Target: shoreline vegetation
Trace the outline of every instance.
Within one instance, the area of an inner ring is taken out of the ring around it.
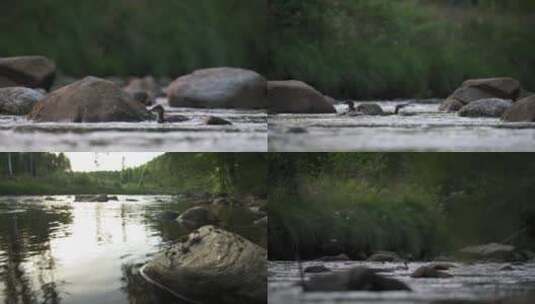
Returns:
[[[456,257],[461,248],[490,243],[504,243],[515,246],[515,250],[526,253],[528,259],[533,246],[535,236],[533,222],[535,212],[530,201],[530,190],[535,169],[532,155],[526,154],[420,153],[311,153],[279,154],[270,154],[269,199],[269,259],[274,260],[310,260],[343,255],[352,260],[365,260],[377,253],[393,252],[405,260],[428,260],[440,257]]]
[[[69,160],[62,154],[42,153],[0,153],[0,195],[39,195],[112,194],[161,194],[198,193],[229,193],[238,195],[251,193],[260,196],[264,195],[266,164],[262,161],[264,156],[260,154],[237,153],[166,153],[141,166],[134,168],[126,168],[120,171],[110,172],[71,172]],[[8,173],[10,161],[12,174]]]
[[[82,78],[87,75],[127,77],[152,75],[156,78],[174,78],[198,69],[217,66],[232,66],[254,70],[270,79],[298,79],[337,99],[377,99],[445,97],[467,78],[514,77],[531,90],[535,87],[533,47],[535,43],[531,34],[533,4],[528,1],[420,1],[416,0],[399,2],[382,0],[336,1],[319,0],[307,1],[189,1],[182,3],[143,0],[132,3],[123,1],[75,5],[67,1],[47,2],[26,4],[13,1],[5,6],[8,12],[0,24],[20,24],[18,28],[0,33],[0,44],[6,51],[2,56],[43,55],[55,61],[59,67],[58,79]],[[150,9],[151,14],[140,13]]]

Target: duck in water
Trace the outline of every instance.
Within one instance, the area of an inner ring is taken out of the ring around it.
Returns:
[[[399,104],[395,106],[394,112],[385,112],[378,104],[374,103],[366,103],[360,104],[356,108],[353,101],[346,101],[345,103],[348,107],[348,111],[340,115],[355,116],[365,115],[376,116],[382,116],[399,115],[400,110],[410,105],[410,103],[403,104]]]
[[[165,116],[165,112],[164,108],[160,105],[157,105],[147,111],[151,112],[155,112],[157,115],[157,122],[160,123],[168,123],[183,122],[189,120],[187,117],[180,115]]]

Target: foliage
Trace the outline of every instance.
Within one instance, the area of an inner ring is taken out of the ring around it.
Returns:
[[[355,258],[380,250],[390,250],[417,258],[428,258],[471,244],[508,241],[525,248],[533,248],[535,237],[535,209],[531,201],[532,186],[535,181],[535,158],[532,154],[473,153],[335,153],[323,154],[311,153],[307,154],[275,154],[270,157],[269,188],[269,239],[270,259],[294,259],[297,251],[303,259],[344,252]]]

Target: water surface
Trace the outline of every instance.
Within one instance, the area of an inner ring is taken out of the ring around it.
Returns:
[[[47,198],[40,196],[26,197],[0,197],[0,303],[71,303],[75,304],[90,303],[139,303],[143,304],[180,303],[175,297],[147,283],[139,274],[138,269],[153,256],[174,243],[189,232],[181,229],[177,222],[160,220],[158,216],[162,211],[182,211],[187,203],[174,196],[119,196],[119,200],[106,203],[75,203],[73,196],[56,196]],[[247,235],[248,227],[236,221],[236,230],[232,227],[226,229],[242,232],[247,237],[259,236],[257,232]]]
[[[154,121],[127,123],[37,123],[29,121],[24,117],[16,116],[0,115],[0,143],[5,143],[0,146],[0,151],[44,151],[54,147],[55,151],[145,151],[238,152],[262,152],[267,151],[267,113],[263,110],[196,109],[192,108],[172,108],[167,106],[167,100],[162,98],[157,101],[164,106],[168,115],[178,114],[186,116],[191,119],[184,122],[159,124]],[[223,126],[206,126],[203,121],[208,116],[217,116],[230,121],[233,125]]]
[[[332,114],[289,114],[269,115],[269,151],[456,151],[535,151],[535,123],[505,123],[496,118],[468,118],[460,117],[455,113],[444,113],[437,111],[441,100],[406,100],[404,101],[390,101],[378,102],[386,112],[393,112],[396,104],[411,102],[410,106],[403,109],[401,115],[381,116],[361,116],[351,117]],[[337,111],[341,113],[347,110],[347,105],[336,105]]]
[[[363,292],[303,293],[300,287],[294,285],[300,281],[297,263],[293,262],[274,261],[269,263],[268,291],[270,304],[315,303],[313,304],[351,303],[406,304],[429,303],[439,300],[453,299],[462,300],[489,300],[504,297],[522,296],[535,291],[535,263],[530,263],[519,266],[513,266],[515,270],[511,271],[499,271],[503,264],[494,263],[482,264],[469,264],[454,263],[457,267],[447,271],[455,277],[446,279],[414,279],[409,276],[412,271],[425,263],[409,263],[409,270],[399,270],[389,273],[381,274],[404,281],[414,292]],[[363,266],[380,269],[391,269],[402,265],[393,263],[345,262],[331,262],[327,263],[305,262],[304,266],[323,264],[335,271],[342,271],[357,266]],[[307,280],[312,275],[307,275]]]

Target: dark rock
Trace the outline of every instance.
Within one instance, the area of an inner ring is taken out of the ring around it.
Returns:
[[[535,95],[530,96],[517,101],[506,111],[502,117],[502,120],[509,122],[535,122]]]
[[[269,81],[267,86],[268,88],[268,95],[270,110],[273,113],[336,113],[336,110],[333,105],[328,102],[322,94],[312,87],[304,82],[293,80],[288,80],[286,81]]]
[[[171,248],[157,256],[142,268],[142,275],[152,281],[181,296],[203,303],[248,303],[255,304],[266,303],[267,295],[267,267],[266,250],[235,234],[210,226],[206,226],[190,234],[187,240],[176,244]]]
[[[460,111],[459,110],[465,105],[463,103],[458,100],[454,99],[446,99],[439,107],[439,111],[446,112],[450,112],[448,113]]]
[[[384,115],[385,114],[383,110],[378,104],[374,103],[361,103],[363,104],[359,104],[356,108],[356,111],[365,115],[378,116]]]
[[[132,99],[146,106],[150,106],[154,103],[152,98],[145,92],[140,92],[142,91],[138,92],[128,93],[131,95]]]
[[[498,118],[502,116],[504,112],[513,105],[512,101],[495,98],[491,98],[489,99],[483,99],[471,102],[460,109],[458,113],[460,117],[494,117]]]
[[[254,109],[267,108],[266,81],[263,77],[254,71],[232,68],[212,68],[195,71],[191,74],[176,79],[167,89],[167,93],[170,106],[175,107],[216,108],[233,108]]]
[[[307,282],[305,282],[303,287],[306,292],[325,292],[348,291],[393,291],[395,290],[408,291],[412,290],[404,283],[394,279],[383,277],[372,270],[364,267],[357,267],[347,271],[334,273],[322,276],[317,276],[313,277]]]
[[[351,259],[345,254],[338,254],[340,255],[329,256],[325,256],[318,259],[319,261],[328,262],[346,261],[350,261]]]
[[[0,88],[0,114],[15,115],[25,115],[29,113],[37,102],[45,98],[45,95],[40,92],[36,90],[24,87],[12,87],[8,88]]]
[[[415,270],[410,276],[413,278],[449,278],[453,277],[452,275],[438,270],[433,267],[426,266],[422,266]]]
[[[287,133],[300,134],[304,134],[309,132],[304,128],[300,127],[290,127],[292,128],[288,128]]]
[[[74,201],[77,202],[107,202],[111,200],[117,200],[117,197],[111,196],[109,196],[105,194],[100,194],[98,195],[76,195]]]
[[[436,262],[431,264],[428,266],[436,270],[448,270],[456,267],[456,265],[449,263],[438,263]]]
[[[13,87],[20,86],[32,88],[42,88],[48,91],[54,82],[56,67],[55,63],[51,60],[42,56],[24,56],[20,57],[14,57],[0,58],[0,87]]]
[[[43,199],[46,201],[55,201],[57,200],[53,197],[48,196]]]
[[[519,96],[521,87],[520,82],[512,78],[505,77],[501,78],[472,79],[464,82],[453,94],[448,97],[448,99],[454,99],[466,104],[482,99],[495,98],[511,100],[516,100]]]
[[[222,196],[218,197],[217,197],[212,200],[212,204],[215,205],[228,206],[232,205],[232,201],[228,197]]]
[[[180,215],[179,213],[171,211],[166,211],[162,212],[157,215],[157,219],[161,220],[162,221],[176,221]]]
[[[203,226],[217,224],[218,220],[216,216],[208,209],[203,207],[194,207],[187,210],[180,215],[177,219],[179,223],[188,229],[197,229]]]
[[[382,251],[380,252],[375,253],[368,258],[367,261],[372,262],[403,262],[404,260],[395,253],[393,252]]]
[[[231,125],[233,124],[229,121],[219,117],[214,116],[210,116],[205,119],[205,124],[208,125]]]
[[[305,267],[304,272],[307,273],[319,273],[330,272],[331,270],[325,266],[323,265],[313,265],[315,266],[311,266]]]
[[[510,265],[506,265],[502,266],[499,270],[502,271],[512,271],[515,269]]]
[[[143,105],[131,99],[129,95],[124,92],[112,82],[93,77],[87,77],[82,80],[67,86],[61,88],[48,95],[46,99],[39,101],[33,108],[29,115],[29,119],[39,122],[102,122],[123,121],[127,122],[148,120],[153,119]]]

